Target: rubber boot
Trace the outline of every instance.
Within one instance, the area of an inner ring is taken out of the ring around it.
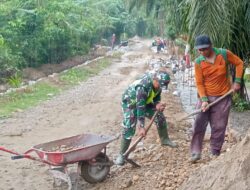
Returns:
[[[120,165],[120,166],[124,165],[125,161],[125,159],[123,155],[129,147],[130,143],[131,143],[131,139],[128,139],[122,138],[121,143],[120,152],[115,162],[116,165]]]
[[[193,153],[191,157],[191,161],[192,163],[196,163],[197,161],[201,159],[201,154],[199,153]]]
[[[157,128],[158,130],[158,132],[161,142],[162,145],[171,147],[172,148],[176,148],[178,147],[176,143],[172,142],[169,138],[169,137],[168,133],[167,128]]]

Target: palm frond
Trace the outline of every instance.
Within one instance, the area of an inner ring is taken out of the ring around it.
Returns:
[[[188,23],[188,28],[190,33],[191,39],[193,39],[198,35],[202,34],[206,34],[210,36],[214,43],[218,46],[223,46],[228,40],[229,35],[230,37],[231,29],[231,23],[229,17],[229,13],[226,6],[226,0],[221,0],[219,4],[218,1],[214,0],[206,1],[191,0],[187,0],[187,2],[190,7],[187,19],[189,24]]]

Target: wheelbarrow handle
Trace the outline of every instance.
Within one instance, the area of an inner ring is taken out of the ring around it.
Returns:
[[[0,151],[3,151],[11,154],[20,155],[20,154],[14,151],[8,149],[4,147],[0,146]]]
[[[20,159],[22,159],[26,157],[23,155],[18,155],[14,156],[11,156],[12,161],[13,160]]]
[[[21,154],[17,152],[4,148],[6,147],[1,147],[0,145],[0,151],[2,151],[12,154],[16,155],[15,156],[11,156],[12,161],[13,160],[26,158],[31,160],[38,161],[43,163],[50,164],[47,160],[42,159],[29,155],[29,153],[35,151],[32,149],[30,149],[23,154]]]

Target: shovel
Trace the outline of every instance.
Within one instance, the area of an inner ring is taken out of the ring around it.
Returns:
[[[216,104],[223,99],[235,91],[232,89],[225,94],[211,103],[209,104],[208,104],[207,108],[209,108]],[[180,121],[188,119],[190,119],[188,118],[199,113],[203,111],[202,110],[201,108],[188,115],[184,117],[177,121]]]
[[[141,167],[140,165],[135,162],[131,159],[128,158],[129,154],[134,151],[137,145],[137,144],[145,137],[141,136],[137,138],[135,142],[131,145],[123,155],[126,161],[135,167]],[[151,119],[149,124],[148,125],[145,130],[146,131],[146,135],[147,133],[151,127],[153,123],[155,118],[159,112],[160,111],[156,111]]]

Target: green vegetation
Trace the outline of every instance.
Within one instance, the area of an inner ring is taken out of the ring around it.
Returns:
[[[188,40],[192,47],[195,36],[202,34],[206,34],[210,35],[215,46],[230,49],[246,61],[246,66],[249,65],[250,35],[250,0],[224,0],[218,1],[212,0],[208,1],[190,0],[101,0],[2,0],[0,8],[0,83],[7,83],[13,87],[18,87],[22,84],[22,79],[18,72],[26,67],[37,67],[47,63],[58,63],[77,55],[83,55],[87,53],[93,44],[99,43],[109,45],[113,32],[117,37],[117,41],[122,40],[126,40],[130,37],[135,35],[152,37],[156,35],[167,38],[182,48]],[[0,103],[1,110],[0,115],[5,116],[19,108],[17,103],[26,101],[28,107],[34,103],[32,97],[29,103],[27,96],[36,97],[36,101],[40,101],[39,96],[61,91],[65,86],[56,87],[50,84],[39,85],[31,88],[29,92],[15,93],[11,93],[1,98]],[[72,69],[59,75],[59,80],[68,87],[77,84],[82,81],[95,74],[110,64],[109,58],[105,58],[89,66]],[[240,110],[246,105],[241,101],[235,101]],[[119,54],[113,56],[119,58]],[[44,89],[47,85],[48,89]],[[6,100],[7,104],[3,104]],[[43,98],[49,98],[45,96]]]
[[[10,116],[13,112],[21,111],[34,106],[41,102],[46,100],[58,94],[63,90],[67,89],[72,86],[76,85],[88,79],[88,78],[97,74],[111,64],[113,59],[117,59],[121,57],[121,53],[117,53],[112,56],[100,59],[88,65],[74,68],[70,69],[67,71],[59,74],[59,79],[60,83],[56,84],[48,82],[42,82],[26,88],[19,89],[15,92],[8,93],[4,96],[0,96],[0,118],[6,117]]]
[[[246,72],[244,76],[244,81],[250,83],[250,74],[246,74]],[[249,67],[248,69],[250,69]]]
[[[22,82],[22,78],[19,73],[15,73],[13,76],[9,76],[11,77],[7,79],[8,84],[12,87],[15,88],[17,88],[21,86]]]
[[[28,108],[38,104],[40,102],[48,99],[52,96],[58,94],[60,91],[60,89],[54,86],[44,83],[34,84],[33,86],[16,92],[12,92],[3,96],[0,96],[0,118],[9,116],[10,114],[14,112],[21,111]]]
[[[151,15],[158,24],[161,36],[167,36],[172,40],[183,34],[187,36],[192,46],[193,44],[195,36],[202,34],[208,34],[212,39],[215,46],[220,47],[224,47],[231,50],[244,59],[247,59],[250,48],[250,0],[211,0],[207,1],[193,0],[154,0],[156,1],[148,0],[126,0],[131,10],[144,10],[149,16]]]
[[[118,41],[120,37],[127,38],[133,36],[137,33],[140,35],[145,35],[144,31],[151,27],[150,22],[146,20],[144,15],[139,12],[129,13],[123,0],[106,0],[102,1],[96,0],[86,0],[82,1],[76,0],[45,0],[41,1],[35,0],[2,0],[0,8],[0,82],[6,81],[5,79],[13,75],[19,70],[25,67],[37,67],[43,64],[50,63],[59,63],[67,59],[76,55],[83,55],[88,52],[92,45],[104,41],[106,45],[110,45],[111,35],[115,33]]]
[[[237,93],[233,95],[233,109],[239,112],[242,112],[246,110],[250,110],[250,102],[249,102],[244,99]]]
[[[197,52],[193,49],[195,37],[202,34],[206,34],[210,36],[215,47],[222,47],[230,50],[243,59],[246,67],[249,66],[250,52],[250,0],[205,0],[207,1],[199,0],[153,0],[126,0],[130,10],[141,10],[147,13],[148,17],[153,19],[158,26],[159,33],[161,37],[167,37],[171,40],[170,47],[174,44],[180,46],[183,52],[183,45],[179,38],[181,38],[191,45],[191,53],[193,58],[197,57]],[[244,85],[242,85],[240,93],[242,97],[245,97]]]
[[[115,33],[118,39],[124,40],[136,34],[140,36],[150,36],[159,35],[163,37],[167,37],[173,41],[181,36],[185,36],[185,40],[189,39],[192,45],[195,36],[205,33],[211,36],[215,46],[228,48],[245,59],[250,48],[250,6],[250,0],[244,0],[203,1],[193,0],[125,0],[86,0],[82,1],[76,0],[45,0],[41,1],[33,0],[2,0],[0,8],[0,81],[6,81],[5,79],[13,75],[19,70],[27,66],[36,67],[48,63],[58,63],[73,56],[86,54],[92,45],[100,42],[109,46],[112,33]]]
[[[246,83],[245,83],[247,88],[250,88],[250,81]]]
[[[105,58],[98,60],[94,63],[93,63],[89,66],[80,67],[76,68],[69,69],[69,70],[65,72],[60,74],[60,80],[64,82],[65,84],[70,85],[75,85],[80,83],[80,82],[84,81],[90,77],[97,74],[102,70],[108,66],[112,63],[110,59],[111,58]]]

